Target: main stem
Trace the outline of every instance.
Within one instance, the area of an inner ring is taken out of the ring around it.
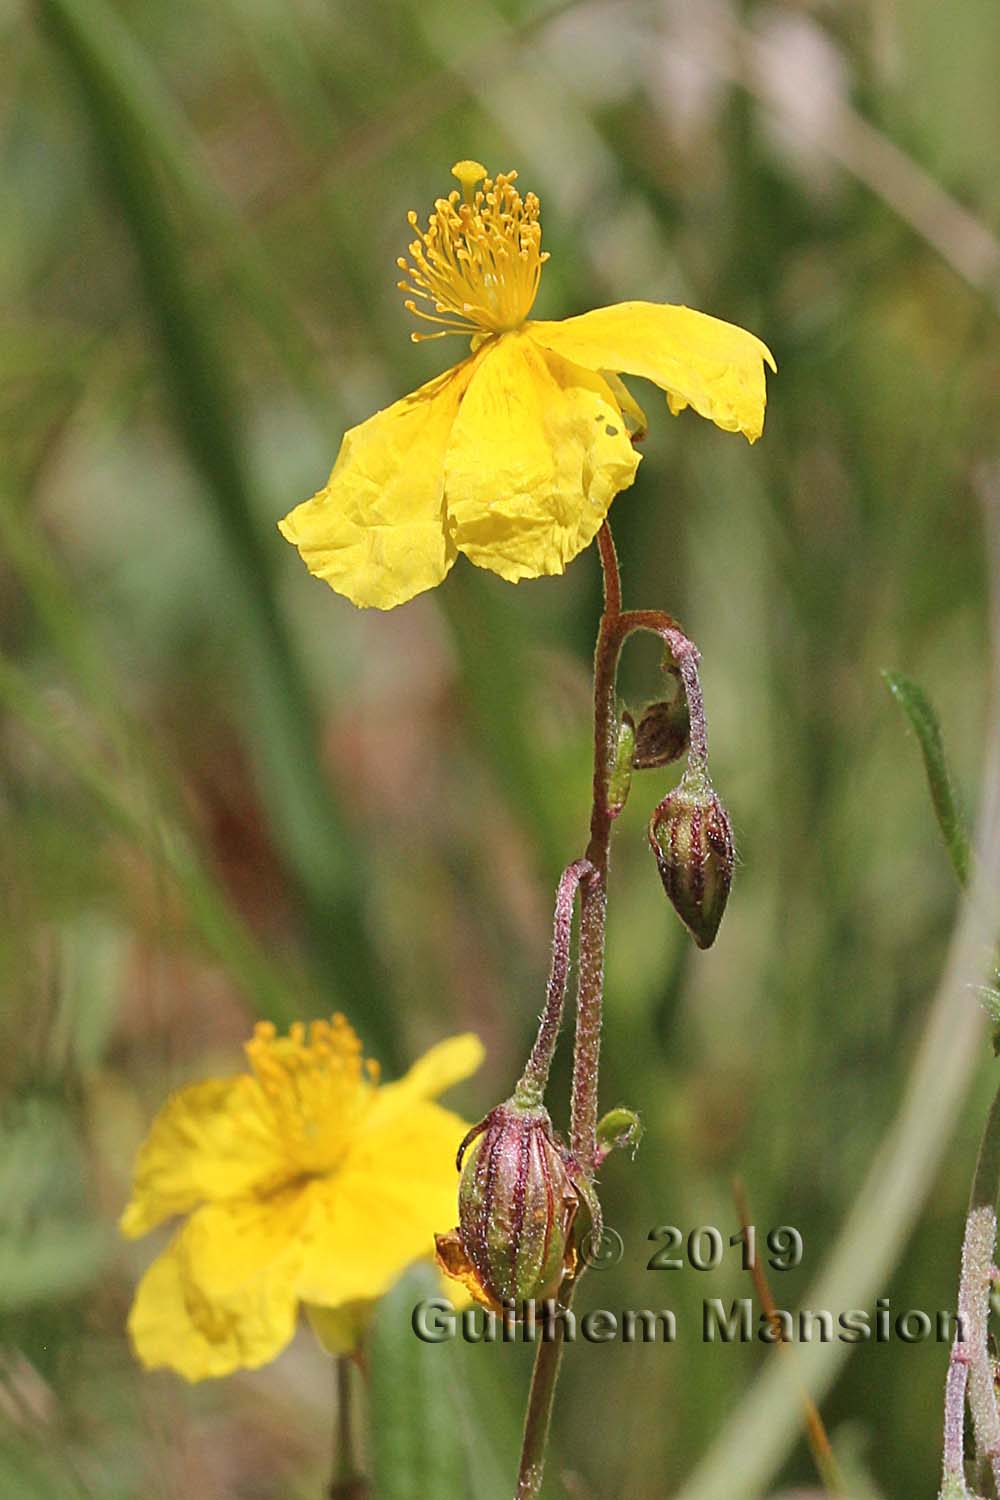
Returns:
[[[598,535],[604,587],[604,603],[595,652],[594,691],[594,766],[590,837],[586,853],[587,879],[580,879],[580,945],[578,1007],[572,1085],[571,1148],[581,1170],[591,1182],[595,1172],[599,1055],[602,1009],[607,880],[612,822],[608,799],[608,781],[615,748],[616,726],[615,680],[622,639],[617,625],[621,617],[621,587],[617,558],[609,527],[605,521]],[[536,1500],[541,1490],[546,1446],[563,1344],[564,1319],[555,1320],[554,1338],[538,1344],[529,1397],[515,1500]]]
[[[354,1422],[354,1385],[350,1356],[340,1355],[335,1360],[336,1411],[333,1462],[333,1476],[329,1490],[330,1500],[365,1500],[369,1493],[367,1482],[356,1468]]]
[[[989,1465],[995,1486],[1000,1494],[1000,1425],[988,1345],[988,1324],[997,1228],[996,1204],[1000,1185],[1000,1093],[998,1089],[988,1116],[980,1145],[963,1242],[961,1275],[958,1298],[959,1332],[953,1345],[946,1384],[942,1495],[967,1495],[964,1473],[964,1409],[966,1397],[971,1410],[978,1458]]]
[[[594,685],[594,764],[590,837],[586,852],[593,874],[580,891],[580,928],[578,998],[571,1106],[571,1149],[581,1171],[592,1181],[596,1168],[596,1136],[600,1040],[601,1036],[608,873],[613,816],[609,804],[609,780],[616,747],[617,729],[616,676],[623,637],[619,627],[622,612],[620,574],[612,536],[606,521],[598,534],[604,586],[604,603],[595,652]]]
[[[594,763],[590,836],[584,859],[566,869],[557,896],[553,970],[539,1037],[520,1086],[532,1091],[545,1083],[561,1015],[573,894],[578,888],[580,897],[579,967],[570,1128],[571,1150],[580,1173],[592,1184],[596,1170],[599,1061],[602,1021],[607,889],[611,835],[615,816],[608,790],[617,746],[618,724],[616,684],[619,659],[624,640],[636,630],[660,635],[679,667],[686,695],[690,722],[689,771],[705,775],[707,764],[707,732],[698,672],[699,652],[673,619],[662,611],[623,611],[619,567],[611,532],[606,521],[597,535],[602,567],[604,602],[595,651],[594,682]],[[538,1345],[526,1417],[516,1500],[536,1500],[541,1488],[545,1451],[562,1349],[565,1320],[557,1319],[553,1338]],[[566,1298],[567,1307],[580,1279],[579,1273]]]

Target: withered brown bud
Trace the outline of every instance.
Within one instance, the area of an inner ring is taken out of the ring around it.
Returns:
[[[704,772],[688,770],[676,788],[656,808],[650,821],[648,835],[666,893],[700,948],[709,948],[715,939],[728,898],[734,865],[734,848],[730,819]]]
[[[669,701],[661,701],[649,704],[643,711],[636,727],[633,767],[637,770],[657,768],[673,763],[688,749],[690,735],[689,711],[685,697],[681,696]]]
[[[524,1106],[511,1099],[495,1108],[466,1138],[460,1149],[459,1229],[436,1237],[438,1263],[447,1274],[463,1282],[478,1302],[499,1312],[512,1299],[518,1307],[525,1301],[555,1297],[565,1277],[575,1271],[576,1255],[572,1237],[573,1222],[581,1200],[573,1179],[576,1174],[568,1149],[555,1137],[547,1110],[541,1105]]]

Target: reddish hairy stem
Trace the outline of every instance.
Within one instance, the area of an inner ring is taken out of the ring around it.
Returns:
[[[617,615],[621,613],[622,597],[620,575],[616,551],[609,525],[606,520],[599,530],[597,539],[603,574],[604,594],[604,615]]]
[[[545,1004],[535,1042],[514,1096],[524,1103],[534,1104],[542,1101],[562,1020],[569,967],[573,912],[576,890],[595,873],[588,859],[583,858],[568,866],[561,878],[556,897],[553,930],[552,957]]]
[[[608,783],[616,725],[615,680],[621,641],[614,624],[621,616],[621,586],[616,554],[609,527],[605,521],[598,534],[604,586],[604,604],[595,655],[594,779],[590,838],[585,859],[569,867],[561,880],[556,906],[556,936],[553,955],[553,976],[558,981],[557,950],[560,925],[560,903],[570,872],[585,865],[588,878],[576,877],[580,892],[580,958],[571,1109],[571,1145],[579,1167],[589,1183],[595,1172],[598,1069],[601,1021],[607,869],[612,821],[608,806]],[[541,1342],[537,1348],[525,1423],[515,1500],[535,1500],[541,1489],[548,1433],[563,1345],[562,1320],[558,1320],[556,1339]],[[539,1036],[540,1043],[552,1005],[553,977]],[[526,1075],[540,1046],[537,1042]],[[567,1306],[576,1286],[569,1288]]]
[[[690,725],[689,763],[693,769],[705,770],[707,766],[707,724],[698,669],[701,653],[671,616],[661,611],[629,611],[618,616],[618,624],[623,638],[636,631],[644,631],[659,635],[667,645],[679,668],[686,696]]]
[[[980,1145],[963,1243],[961,1275],[958,1295],[959,1331],[952,1349],[946,1383],[944,1425],[943,1486],[951,1486],[953,1492],[966,1493],[964,1477],[964,1404],[968,1398],[979,1461],[987,1463],[1000,1494],[1000,1427],[988,1343],[990,1292],[995,1276],[994,1260],[997,1228],[996,1204],[1000,1179],[1000,1093],[998,1089],[987,1119]]]
[[[707,726],[698,668],[700,653],[671,616],[661,611],[622,611],[620,575],[612,537],[606,522],[598,536],[604,579],[605,610],[602,615],[595,654],[594,695],[594,768],[590,839],[586,854],[595,874],[581,891],[580,962],[572,1098],[571,1147],[581,1169],[591,1180],[596,1169],[596,1135],[600,1038],[601,1034],[608,869],[613,818],[608,797],[609,779],[616,749],[617,721],[616,680],[621,648],[629,635],[640,630],[660,635],[678,664],[687,700],[690,724],[689,767],[702,773],[707,768]]]
[[[609,776],[615,753],[617,724],[616,683],[618,661],[625,634],[621,629],[621,586],[617,558],[609,527],[605,521],[598,535],[604,586],[604,604],[595,653],[594,686],[594,751],[593,796],[587,857],[594,873],[581,892],[579,980],[571,1107],[571,1148],[581,1171],[592,1181],[596,1168],[596,1136],[608,872],[613,821],[608,798]]]
[[[623,612],[620,576],[612,535],[606,521],[597,535],[603,576],[604,604],[595,651],[594,684],[594,768],[590,836],[585,858],[565,871],[557,895],[552,974],[538,1037],[521,1083],[544,1085],[560,1021],[566,979],[573,895],[580,889],[579,973],[571,1109],[571,1148],[580,1172],[592,1183],[597,1165],[596,1132],[603,991],[607,885],[613,818],[609,804],[609,783],[617,742],[616,671],[625,639],[636,630],[650,631],[663,638],[678,665],[687,698],[691,730],[689,765],[703,771],[707,760],[707,731],[698,671],[699,651],[670,616],[658,611]],[[516,1500],[536,1500],[541,1488],[546,1443],[562,1349],[561,1321],[556,1339],[538,1345],[525,1425]]]
[[[565,1319],[555,1319],[554,1336],[550,1339],[542,1339],[537,1348],[525,1424],[523,1443],[515,1500],[537,1500],[542,1484],[545,1454],[557,1379],[563,1351]],[[569,1309],[578,1279],[570,1287],[564,1305]]]

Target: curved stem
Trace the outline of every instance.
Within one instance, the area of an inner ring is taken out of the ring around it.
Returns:
[[[585,857],[569,865],[562,875],[556,896],[551,966],[545,1005],[535,1043],[515,1092],[515,1098],[527,1105],[542,1103],[562,1019],[570,959],[570,947],[573,911],[576,891],[594,872],[590,863]]]
[[[700,651],[671,616],[661,611],[644,610],[625,612],[618,617],[618,624],[623,639],[633,632],[644,631],[658,635],[668,647],[678,665],[687,701],[690,725],[689,764],[693,770],[706,771],[708,755],[707,738],[707,723],[699,675]]]

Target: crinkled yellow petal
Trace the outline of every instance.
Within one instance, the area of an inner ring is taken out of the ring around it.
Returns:
[[[647,378],[666,390],[671,410],[676,413],[688,405],[726,431],[741,431],[752,443],[762,434],[766,399],[764,364],[777,369],[772,354],[758,338],[739,327],[683,306],[628,301],[557,322],[527,323],[526,330],[538,343],[589,369],[607,369]]]
[[[232,1078],[209,1080],[179,1089],[170,1095],[153,1122],[137,1157],[131,1198],[119,1223],[123,1233],[131,1237],[140,1236],[168,1217],[189,1212],[201,1202],[238,1197],[279,1180],[285,1171],[282,1143],[271,1130],[257,1081],[245,1075]]]
[[[127,1322],[136,1355],[148,1369],[168,1367],[191,1381],[228,1374],[238,1368],[257,1368],[274,1358],[294,1335],[297,1310],[296,1286],[308,1243],[308,1216],[312,1206],[304,1190],[293,1190],[266,1201],[247,1200],[234,1204],[206,1206],[197,1211],[142,1278]]]
[[[353,1147],[339,1170],[325,1182],[317,1183],[319,1231],[310,1241],[298,1289],[303,1301],[330,1308],[381,1296],[411,1262],[434,1256],[434,1231],[454,1221],[458,1180],[455,1153],[468,1127],[461,1118],[433,1103],[416,1104],[381,1130],[366,1135]]]
[[[379,1088],[363,1124],[366,1131],[381,1129],[415,1105],[434,1098],[456,1083],[470,1076],[480,1067],[485,1055],[483,1044],[475,1034],[465,1033],[445,1040],[435,1045],[409,1069],[402,1079]]]
[[[615,495],[631,484],[640,458],[631,445],[619,407],[602,377],[542,348],[521,331],[486,344],[453,426],[445,460],[446,501],[456,547],[477,565],[492,570],[509,581],[562,572],[570,560],[593,540]]]
[[[279,522],[279,529],[298,549],[309,570],[360,607],[393,608],[443,580],[453,563],[457,553],[444,521],[444,457],[452,424],[477,360],[475,355],[346,433],[335,465],[326,486]]]

